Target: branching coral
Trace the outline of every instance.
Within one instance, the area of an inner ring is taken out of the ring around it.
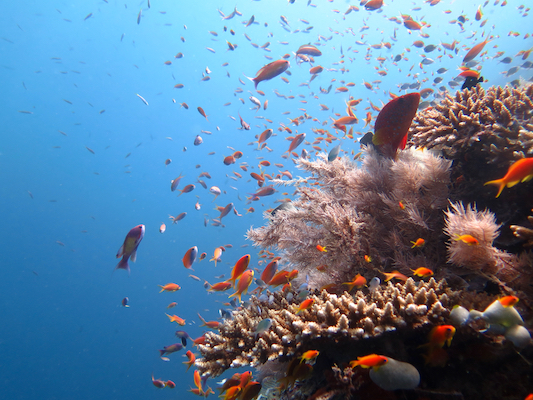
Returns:
[[[413,122],[411,129],[411,143],[418,147],[435,148],[442,151],[445,156],[450,159],[459,159],[467,153],[473,153],[484,154],[485,162],[494,164],[518,159],[533,154],[533,84],[521,89],[515,89],[508,87],[491,87],[486,91],[478,85],[470,90],[458,91],[454,97],[447,95],[444,101],[434,107],[418,113]]]
[[[257,245],[263,247],[273,247],[283,251],[283,258],[300,271],[300,276],[310,275],[310,286],[317,288],[326,283],[339,283],[352,279],[357,272],[363,274],[374,267],[363,258],[367,255],[383,264],[395,264],[395,268],[408,268],[414,265],[428,266],[437,262],[443,255],[437,248],[442,225],[441,209],[445,206],[448,193],[450,163],[428,151],[412,149],[400,152],[396,161],[382,158],[370,147],[365,149],[361,169],[344,157],[328,163],[324,156],[313,162],[302,158],[297,161],[300,168],[312,174],[309,186],[304,186],[300,179],[298,190],[299,197],[294,203],[295,209],[277,212],[275,216],[267,215],[271,221],[268,225],[248,231],[247,236]],[[428,245],[413,252],[411,241],[415,241],[422,236]],[[327,274],[316,272],[316,266],[327,265]],[[317,252],[316,245],[324,246],[328,252]]]
[[[219,333],[210,332],[206,333],[206,345],[198,345],[203,358],[196,361],[196,365],[202,374],[214,376],[220,375],[224,370],[249,365],[254,367],[269,361],[280,359],[284,360],[302,353],[306,350],[320,348],[344,341],[348,344],[367,338],[376,337],[388,332],[397,330],[405,332],[430,324],[441,323],[447,318],[452,307],[460,301],[462,305],[468,308],[481,308],[489,303],[490,297],[483,294],[474,294],[449,289],[444,281],[437,282],[432,278],[427,283],[421,282],[417,284],[410,278],[405,284],[394,284],[383,285],[372,292],[365,294],[359,290],[353,297],[346,292],[339,296],[322,291],[318,294],[310,296],[314,301],[313,308],[296,315],[296,305],[289,303],[282,293],[278,292],[271,294],[272,302],[263,302],[255,297],[251,297],[251,306],[234,313],[234,319],[225,321],[219,328]],[[266,317],[273,321],[269,330],[260,334],[255,333],[257,324]]]

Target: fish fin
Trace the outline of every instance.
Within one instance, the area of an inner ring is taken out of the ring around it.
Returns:
[[[117,253],[116,258],[119,258],[123,256],[124,252],[124,243],[119,249]]]
[[[115,268],[116,269],[123,269],[128,271],[128,274],[130,274],[130,270],[129,265],[126,258],[125,260],[124,256],[119,262]]]
[[[136,262],[136,250],[134,250],[131,255],[130,258],[132,262]]]
[[[386,138],[383,137],[382,130],[380,129],[378,130],[376,130],[372,137],[372,143],[377,146],[378,146],[382,145],[386,143]]]
[[[533,178],[533,174],[529,174],[531,175],[528,175],[521,180],[522,183],[527,182]]]
[[[498,193],[497,193],[496,197],[497,199],[505,187],[506,185],[506,183],[502,180],[504,179],[501,179],[497,180],[489,181],[483,184],[486,185],[494,185],[499,187]],[[510,187],[509,185],[508,187]]]
[[[398,148],[402,150],[405,149],[408,137],[408,135],[406,134],[400,143],[398,147]]]

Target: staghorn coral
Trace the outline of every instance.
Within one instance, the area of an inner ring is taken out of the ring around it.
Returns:
[[[435,148],[442,151],[446,158],[453,159],[460,159],[466,154],[476,153],[482,154],[486,163],[494,164],[522,158],[533,153],[533,85],[529,85],[521,89],[516,89],[508,87],[491,87],[486,91],[478,85],[470,90],[458,91],[454,97],[447,95],[444,101],[434,107],[418,113],[414,119],[411,128],[411,144],[418,147]]]
[[[442,224],[441,209],[445,206],[448,193],[450,163],[428,151],[410,149],[399,153],[396,161],[380,157],[372,147],[366,147],[361,169],[344,157],[328,163],[324,155],[314,162],[301,158],[297,160],[299,168],[313,174],[304,182],[300,180],[296,181],[299,196],[291,210],[278,211],[274,216],[266,215],[271,220],[268,225],[247,231],[247,236],[257,246],[281,249],[283,259],[301,272],[299,276],[310,275],[310,287],[317,288],[333,282],[338,284],[350,280],[358,273],[364,274],[376,266],[364,260],[364,256],[368,255],[379,263],[390,264],[407,271],[411,265],[430,266],[445,258],[443,248],[439,250],[438,245]],[[411,241],[415,241],[422,236],[428,244],[413,252]],[[327,264],[327,274],[317,272],[316,267]],[[315,249],[318,244],[326,247],[327,252],[320,252]]]
[[[530,157],[533,153],[533,85],[530,84],[521,88],[499,87],[491,87],[485,90],[478,86],[469,90],[458,91],[454,97],[449,95],[433,108],[424,110],[417,114],[410,129],[411,137],[408,145],[438,150],[448,159],[453,161],[451,172],[452,185],[449,198],[453,201],[461,201],[465,203],[476,203],[479,208],[489,208],[503,225],[500,236],[495,240],[499,247],[510,248],[517,245],[519,241],[509,229],[509,225],[517,225],[522,224],[533,203],[533,183],[523,183],[502,194],[498,199],[493,198],[496,193],[493,188],[484,186],[485,182],[502,177],[513,162],[524,157]]]
[[[204,376],[218,376],[227,369],[249,365],[255,367],[268,361],[278,360],[283,361],[302,353],[306,350],[331,346],[340,342],[351,345],[360,340],[377,337],[388,332],[396,331],[407,332],[425,326],[444,322],[453,306],[459,303],[468,308],[480,308],[490,303],[491,297],[484,294],[474,294],[463,291],[454,291],[449,288],[444,280],[437,282],[432,278],[427,282],[416,283],[411,277],[403,284],[388,283],[366,294],[359,290],[354,296],[345,293],[339,296],[323,291],[311,296],[315,301],[311,309],[296,315],[297,306],[288,302],[281,292],[269,293],[273,301],[263,302],[255,297],[251,297],[251,306],[234,313],[234,319],[225,321],[219,328],[219,333],[210,332],[206,333],[206,345],[198,345],[203,358],[196,361],[195,365]],[[269,330],[258,335],[254,334],[257,324],[265,318],[271,318],[272,324]]]

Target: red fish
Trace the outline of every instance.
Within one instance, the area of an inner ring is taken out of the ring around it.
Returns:
[[[400,96],[392,100],[383,107],[376,118],[372,141],[382,154],[391,158],[396,158],[397,148],[404,149],[407,141],[407,134],[412,121],[417,111],[420,100],[420,94],[416,92]]]
[[[470,49],[465,56],[462,63],[466,63],[472,60],[482,51],[484,47],[490,40],[490,34],[484,41],[477,44]]]
[[[278,260],[276,260],[271,262],[266,266],[261,275],[260,278],[264,283],[268,285],[271,280],[276,273],[277,272],[278,264]]]
[[[520,182],[527,182],[533,178],[533,157],[528,158],[523,158],[513,163],[509,168],[506,174],[503,178],[496,180],[486,182],[484,185],[493,185],[498,186],[499,189],[496,198],[499,196],[505,187],[512,187]]]
[[[152,382],[155,387],[160,388],[164,388],[166,386],[166,382],[163,381],[158,379],[154,379],[153,373],[152,376]]]
[[[144,236],[145,230],[145,226],[141,224],[131,229],[127,234],[123,244],[120,248],[116,256],[118,258],[122,257],[115,269],[126,269],[130,274],[130,268],[127,260],[131,258],[132,263],[136,261],[136,252],[138,247]]]
[[[306,299],[298,306],[296,314],[298,314],[303,311],[308,309],[311,308],[314,303],[314,299]]]
[[[371,354],[363,357],[358,357],[358,359],[350,362],[350,367],[353,368],[356,366],[360,366],[364,368],[377,367],[381,366],[388,362],[388,358],[387,357],[375,354]]]
[[[257,72],[256,77],[252,78],[248,78],[255,84],[255,88],[257,89],[257,85],[262,81],[269,80],[279,75],[288,69],[290,65],[289,61],[282,59],[271,62],[266,65]]]
[[[186,353],[187,358],[188,356],[188,360],[187,362],[183,362],[183,364],[187,365],[187,369],[186,371],[193,365],[196,359],[196,358],[193,352],[189,350]]]
[[[225,281],[224,282],[220,282],[216,283],[214,285],[210,285],[209,284],[210,288],[206,290],[211,291],[224,291],[229,289],[233,286],[231,282]]]

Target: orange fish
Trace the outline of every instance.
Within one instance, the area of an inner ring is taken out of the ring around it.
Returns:
[[[155,387],[159,388],[163,388],[167,385],[166,384],[164,381],[157,379],[158,380],[154,379],[153,373],[152,375],[152,382]]]
[[[467,244],[468,245],[477,245],[480,243],[479,242],[476,238],[471,235],[467,234],[461,235],[456,234],[457,237],[453,240],[458,241],[462,241],[462,242]]]
[[[316,248],[318,251],[323,252],[327,252],[327,250],[325,246],[317,245]]]
[[[304,140],[306,136],[305,132],[300,134],[296,135],[291,142],[288,151],[290,153],[296,149]]]
[[[178,285],[174,283],[169,283],[163,286],[161,285],[157,285],[160,286],[162,288],[160,292],[160,293],[164,291],[173,292],[174,292],[181,289],[182,288]]]
[[[514,162],[509,168],[506,174],[503,178],[496,180],[486,182],[484,185],[494,185],[499,187],[498,194],[497,192],[496,198],[498,197],[506,186],[509,188],[514,186],[520,182],[526,182],[533,178],[533,156],[528,158],[523,158],[519,160]]]
[[[420,101],[420,94],[415,92],[394,98],[381,109],[375,121],[372,143],[376,146],[383,155],[392,158],[396,158],[397,149],[404,149],[406,145],[408,131],[415,115]]]
[[[222,249],[219,247],[218,247],[214,250],[214,254],[213,257],[208,261],[213,261],[215,262],[215,266],[216,268],[217,261],[220,261],[220,257],[222,253]]]
[[[181,190],[180,191],[180,195],[179,193],[178,197],[182,195],[184,193],[188,193],[195,189],[195,185],[193,184],[188,184]]]
[[[169,380],[168,379],[165,383],[166,387],[167,387],[172,389],[176,387],[176,385],[173,381]]]
[[[484,47],[490,40],[490,35],[482,42],[477,44],[470,49],[465,56],[462,63],[466,63],[472,60],[482,51]]]
[[[350,362],[350,367],[353,368],[356,366],[360,366],[364,368],[377,367],[381,366],[387,363],[388,359],[387,357],[375,354],[371,354],[363,357],[358,357],[358,359]]]
[[[315,350],[309,350],[305,352],[300,357],[301,362],[305,361],[309,361],[313,360],[317,358],[319,354],[319,351]]]
[[[411,241],[411,243],[414,245],[410,248],[420,247],[424,246],[425,242],[425,240],[421,238],[419,238],[415,241]]]
[[[182,260],[185,268],[190,269],[195,261],[198,253],[198,249],[196,245],[188,250],[187,251],[184,256]]]
[[[343,285],[347,285],[349,287],[348,292],[349,292],[355,287],[360,288],[366,285],[367,281],[366,278],[365,278],[359,274],[357,274],[352,282],[344,282]]]
[[[446,343],[449,347],[451,344],[451,342],[456,331],[455,327],[451,325],[440,325],[442,326],[437,326],[432,329],[429,335],[429,343],[427,344],[431,347],[437,347],[442,348]]]
[[[385,281],[386,282],[394,278],[400,280],[405,281],[409,278],[398,271],[396,269],[394,272],[388,273],[383,272],[386,278]]]
[[[177,304],[177,302],[172,302],[167,306],[167,310],[168,309],[175,307]]]
[[[314,299],[306,299],[298,306],[296,314],[298,314],[303,311],[308,309],[311,308],[314,303]]]
[[[256,77],[252,78],[248,78],[254,83],[256,90],[258,84],[263,81],[271,79],[279,75],[288,69],[290,65],[289,61],[283,59],[279,59],[281,60],[274,61],[266,65],[257,72]]]
[[[169,318],[170,322],[175,322],[182,326],[185,325],[185,320],[176,315],[172,315],[166,314]]]
[[[202,385],[201,378],[200,374],[198,370],[195,370],[194,373],[193,377],[195,385],[201,392],[202,390]]]
[[[254,271],[252,270],[245,270],[247,271],[243,272],[239,279],[235,293],[229,296],[230,298],[236,295],[239,299],[239,303],[243,301],[241,299],[242,294],[246,294],[249,287],[253,281]]]
[[[160,233],[164,233],[166,230],[166,225],[163,223],[161,224],[159,229]]]
[[[276,273],[277,272],[278,264],[278,260],[274,260],[267,265],[263,271],[260,277],[260,278],[264,283],[268,285]]]
[[[218,321],[207,321],[198,313],[199,318],[200,318],[203,323],[200,327],[205,326],[209,328],[215,329],[219,329],[218,328],[220,324]]]
[[[231,273],[231,277],[226,281],[228,282],[232,282],[232,286],[235,287],[237,279],[241,277],[241,275],[245,272],[248,267],[251,258],[250,254],[246,254],[239,259],[234,266]]]
[[[365,8],[365,9],[371,11],[376,10],[382,7],[383,5],[383,0],[371,0],[363,4]]]
[[[519,301],[518,297],[510,295],[499,299],[499,302],[505,307],[509,307],[513,306]]]
[[[231,282],[225,281],[224,282],[220,282],[216,283],[214,285],[210,285],[209,284],[210,288],[206,290],[211,291],[224,291],[229,289],[233,286]]]
[[[424,278],[430,276],[431,276],[434,274],[432,270],[428,268],[422,267],[420,267],[415,270],[411,269],[417,277],[418,276]]]
[[[289,276],[290,272],[286,270],[282,270],[274,275],[270,281],[269,281],[268,285],[275,287],[286,283],[289,282]]]
[[[193,352],[189,350],[186,353],[187,358],[188,356],[188,361],[182,363],[186,365],[187,365],[187,367],[186,371],[193,365],[196,359],[196,358]]]

